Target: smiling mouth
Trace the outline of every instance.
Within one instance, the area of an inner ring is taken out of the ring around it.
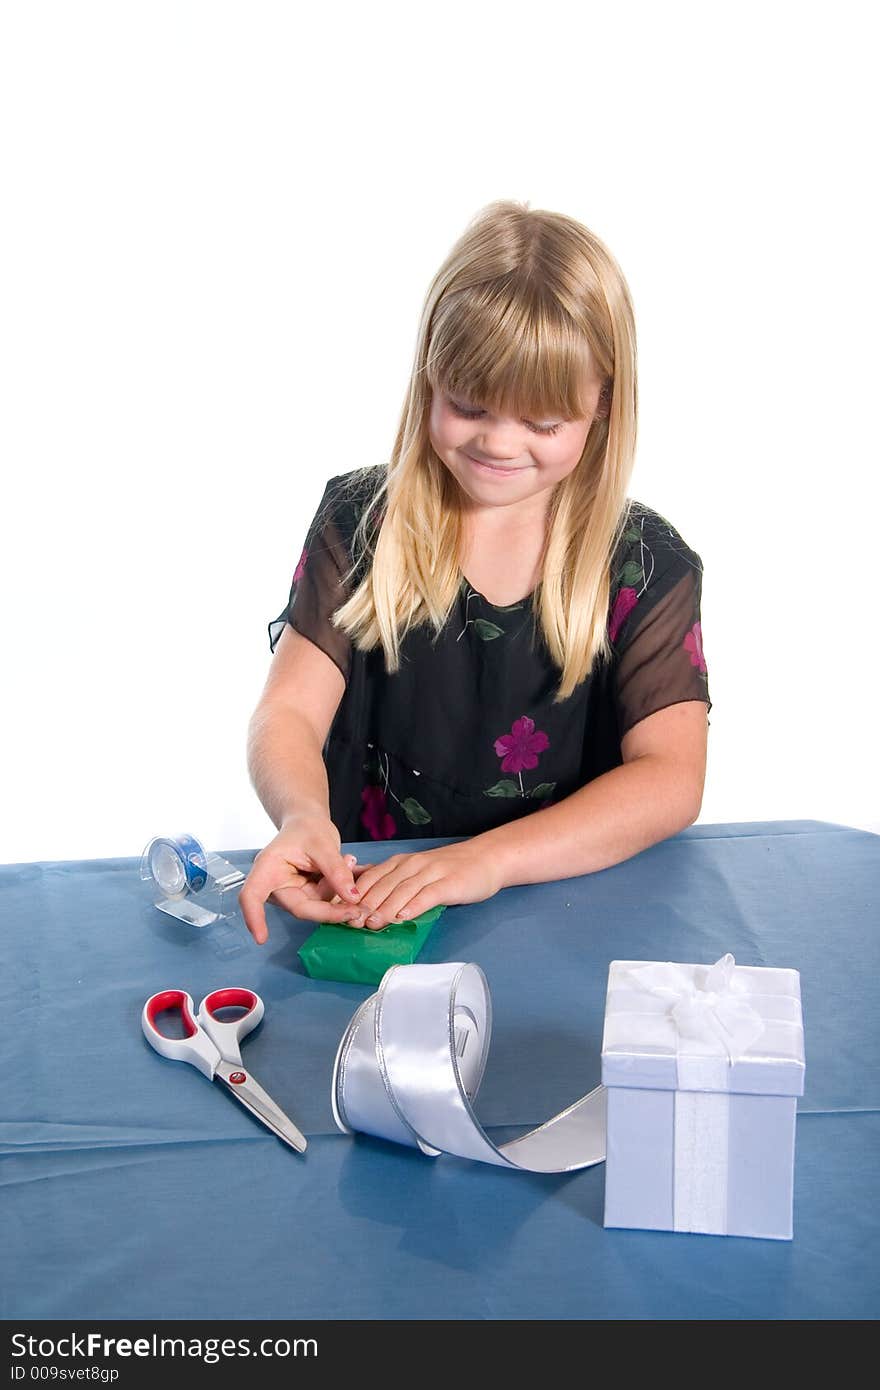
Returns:
[[[496,473],[512,474],[523,470],[521,466],[505,467],[500,465],[490,464],[473,458],[469,455],[465,454],[466,458],[475,465]]]

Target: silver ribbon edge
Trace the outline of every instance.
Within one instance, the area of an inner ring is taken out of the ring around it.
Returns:
[[[474,963],[454,962],[445,967],[456,972],[449,978],[442,978],[444,968],[419,965],[392,966],[384,975],[378,991],[359,1006],[348,1025],[337,1049],[331,1085],[331,1105],[338,1128],[349,1135],[357,1132],[346,1109],[345,1092],[350,1079],[348,1063],[352,1049],[362,1042],[366,1015],[373,1007],[372,1059],[375,1064],[388,1104],[413,1143],[433,1158],[444,1152],[470,1158],[484,1156],[472,1153],[460,1153],[454,1143],[441,1149],[425,1140],[399,1100],[389,1068],[383,1031],[386,996],[397,972],[437,971],[440,977],[432,987],[439,1006],[439,991],[445,992],[446,1040],[448,1062],[458,1093],[451,1102],[453,1108],[459,1103],[472,1129],[476,1147],[488,1150],[483,1161],[524,1171],[554,1173],[573,1171],[596,1165],[605,1160],[605,1088],[602,1084],[535,1128],[499,1147],[491,1140],[478,1121],[458,1063],[455,1040],[456,1000],[465,971],[472,976],[470,983],[479,985],[484,1013],[480,1034],[481,1050],[471,1090],[475,1097],[483,1075],[491,1036],[492,1014],[491,997],[484,972]],[[388,1138],[380,1123],[371,1130],[368,1115],[360,1130]],[[533,1152],[533,1162],[520,1162],[512,1156],[513,1152],[524,1153]],[[405,989],[407,980],[426,978],[410,975],[402,982],[399,974],[394,986]],[[438,1086],[437,1104],[444,1103]],[[430,1076],[425,1087],[431,1098]],[[575,1115],[577,1123],[565,1124]],[[356,1108],[369,1110],[369,1103]],[[543,1142],[552,1135],[552,1143]]]

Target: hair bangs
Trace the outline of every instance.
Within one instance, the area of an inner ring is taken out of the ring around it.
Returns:
[[[533,420],[586,418],[590,411],[586,390],[595,370],[586,338],[553,298],[517,295],[514,286],[496,287],[492,293],[484,286],[449,296],[437,316],[426,362],[426,374],[431,387],[476,407]]]

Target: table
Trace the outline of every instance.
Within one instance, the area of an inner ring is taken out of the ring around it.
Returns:
[[[875,1318],[880,1312],[880,1053],[876,982],[880,975],[880,836],[819,821],[695,825],[619,866],[578,878],[505,890],[486,903],[452,907],[442,915],[420,959],[475,961],[484,968],[492,992],[495,1032],[476,1112],[498,1142],[547,1118],[598,1084],[607,970],[611,958],[711,962],[731,950],[740,964],[792,967],[801,971],[807,1057],[806,1090],[798,1111],[793,1243],[602,1228],[604,1166],[557,1176],[530,1175],[337,1132],[328,1090],[336,1047],[350,1016],[371,987],[309,980],[295,953],[311,928],[270,907],[270,942],[258,949],[244,932],[225,956],[216,937],[165,917],[147,899],[135,858],[0,866],[0,914],[4,923],[2,1191],[4,1319],[734,1319]],[[309,1137],[307,1155],[295,1155],[194,1069],[159,1058],[143,1040],[139,1016],[145,997],[160,988],[183,986],[196,998],[224,983],[255,988],[266,1001],[266,1019],[244,1046],[248,1067]],[[421,840],[346,845],[362,862],[447,842]],[[218,1277],[218,1256],[233,1237],[236,1277]],[[255,851],[224,854],[246,870]]]

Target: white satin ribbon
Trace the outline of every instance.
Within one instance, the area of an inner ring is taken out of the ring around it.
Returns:
[[[730,1165],[729,1142],[730,1096],[725,1092],[703,1092],[679,1090],[674,1093],[673,1214],[673,1230],[726,1234],[728,1221],[728,1178]]]
[[[346,1132],[360,1131],[419,1148],[431,1157],[442,1152],[526,1171],[556,1173],[592,1166],[605,1159],[605,1088],[600,1086],[539,1127],[506,1144],[497,1147],[480,1126],[471,1107],[484,1073],[491,1032],[491,1000],[485,974],[473,963],[395,965],[385,973],[378,991],[356,1011],[341,1041],[334,1066],[331,1097],[337,1126]]]
[[[673,1230],[723,1234],[727,1233],[730,1105],[729,1088],[730,1067],[764,1031],[764,1021],[743,997],[732,994],[735,958],[728,952],[708,969],[701,984],[690,971],[672,963],[655,963],[632,970],[631,975],[647,992],[668,1003],[668,1012],[676,1030],[677,1088],[674,1099]]]

